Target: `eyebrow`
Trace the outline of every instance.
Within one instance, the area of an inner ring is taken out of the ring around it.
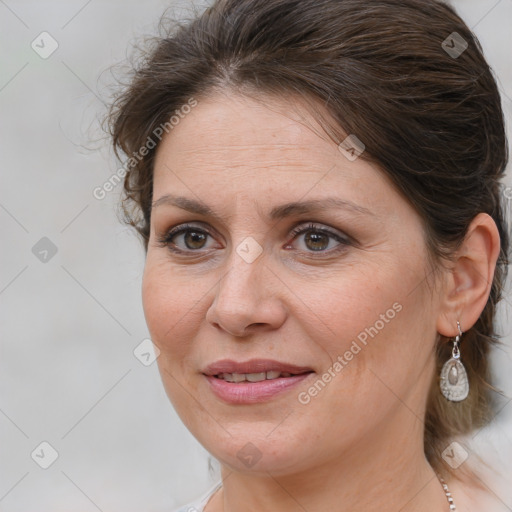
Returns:
[[[347,200],[336,197],[326,197],[326,198],[303,201],[290,202],[272,208],[269,214],[269,219],[273,221],[300,214],[306,214],[324,211],[335,208],[348,210],[357,213],[367,215],[375,215],[370,210]],[[189,198],[170,194],[166,194],[152,203],[152,210],[162,205],[168,205],[175,206],[193,213],[218,219],[221,218],[207,205],[199,201]]]

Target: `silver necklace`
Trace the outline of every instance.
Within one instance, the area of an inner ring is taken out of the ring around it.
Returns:
[[[454,501],[447,485],[443,478],[438,475],[437,475],[440,482],[442,486],[448,501],[450,511],[456,511],[456,507],[455,506]]]
[[[438,475],[437,476],[442,486],[449,504],[449,507],[450,511],[456,511],[456,507],[455,504],[448,487],[446,483],[442,477]],[[218,491],[220,490],[220,486],[215,492],[214,494]],[[209,498],[213,497],[213,495]]]

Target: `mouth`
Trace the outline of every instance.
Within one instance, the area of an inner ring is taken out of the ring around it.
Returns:
[[[206,377],[212,392],[223,401],[232,404],[249,404],[265,402],[272,399],[277,395],[291,389],[315,373],[311,368],[270,360],[257,359],[244,362],[237,362],[229,360],[218,361],[208,366],[202,373]]]
[[[302,375],[305,373],[309,373],[311,372],[294,373],[286,372],[274,371],[261,372],[253,373],[222,373],[212,376],[214,377],[231,383],[254,382],[252,383],[259,382],[266,380],[273,380],[281,378],[288,378],[297,375]]]

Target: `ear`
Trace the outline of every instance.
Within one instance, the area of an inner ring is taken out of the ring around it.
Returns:
[[[475,324],[482,312],[487,302],[490,292],[500,248],[500,238],[498,229],[492,217],[485,213],[480,213],[474,218],[469,227],[465,238],[455,255],[451,268],[447,271],[442,300],[440,304],[440,312],[437,322],[437,330],[439,334],[448,337],[453,337],[458,333],[457,326],[459,320],[463,332],[467,331]]]

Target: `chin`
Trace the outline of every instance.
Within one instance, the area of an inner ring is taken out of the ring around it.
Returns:
[[[271,430],[266,423],[260,430],[251,423],[251,430],[247,431],[247,423],[239,423],[236,427],[232,425],[225,430],[218,425],[215,431],[195,428],[191,425],[191,432],[207,451],[223,465],[233,471],[255,475],[259,474],[268,476],[268,472],[275,476],[291,474],[306,468],[309,460],[313,458],[314,454],[307,453],[307,447],[313,445],[301,440],[295,440],[289,429],[283,429],[279,434],[269,438],[269,434]]]

